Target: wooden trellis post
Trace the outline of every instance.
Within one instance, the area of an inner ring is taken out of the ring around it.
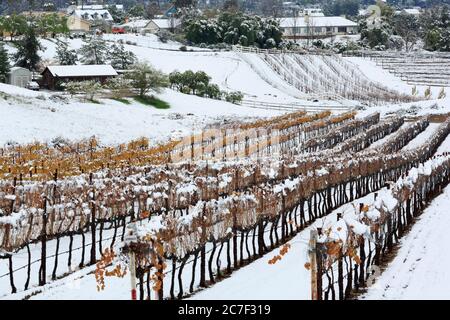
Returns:
[[[317,247],[317,241],[318,233],[316,229],[312,229],[310,233],[309,252],[310,263],[311,277],[311,299],[314,300],[319,300],[318,291],[317,280],[317,255],[316,251]]]
[[[130,278],[131,290],[131,300],[137,300],[136,283],[136,258],[135,253],[132,247],[130,247],[130,249],[128,253],[129,259]],[[137,240],[137,235],[136,222],[131,222],[128,228],[129,230],[124,240],[130,243],[138,241]]]

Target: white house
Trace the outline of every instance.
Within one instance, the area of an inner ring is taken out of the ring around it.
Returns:
[[[181,21],[177,19],[171,18],[169,19],[152,19],[148,24],[142,31],[146,33],[156,33],[159,31],[163,30],[167,30],[169,31],[178,27],[181,25]]]
[[[112,4],[108,5],[98,4],[86,4],[82,5],[78,4],[79,5],[72,5],[67,8],[67,11],[70,15],[74,10],[98,10],[107,9],[111,6],[116,8],[116,9],[120,11],[124,11],[124,6],[120,4]]]
[[[323,37],[328,37],[338,35],[346,35],[357,34],[358,30],[358,24],[342,17],[309,16],[307,14],[306,16],[283,18],[280,19],[280,26],[283,32],[283,37],[290,39],[297,38],[309,38],[314,37],[318,38]]]
[[[121,25],[119,25],[119,27],[124,28],[126,32],[136,33],[140,33],[149,25],[150,21],[151,20],[143,19],[137,19],[135,20],[131,20]]]
[[[87,21],[102,21],[107,23],[111,23],[113,22],[113,18],[109,11],[105,9],[94,10],[88,9],[77,9],[73,11],[72,15],[73,15]]]
[[[7,79],[7,83],[15,86],[22,87],[26,87],[28,83],[32,80],[32,74],[30,70],[20,67],[12,67],[8,75]]]
[[[77,16],[73,15],[72,15],[67,18],[67,25],[70,32],[71,33],[86,33],[90,31],[91,29],[92,23]]]

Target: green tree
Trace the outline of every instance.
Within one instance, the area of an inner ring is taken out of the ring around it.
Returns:
[[[137,58],[136,56],[133,52],[126,50],[123,44],[119,43],[120,44],[113,44],[110,48],[108,52],[108,57],[110,61],[112,66],[117,69],[124,70],[128,69],[137,62]]]
[[[173,0],[173,3],[174,5],[177,9],[189,7],[195,7],[197,4],[197,0]]]
[[[99,37],[95,36],[91,38],[80,48],[78,53],[80,54],[82,63],[90,65],[97,64],[103,64],[106,62],[107,58],[108,47],[106,41]]]
[[[402,37],[405,42],[406,49],[407,51],[411,50],[418,40],[419,38],[418,31],[419,33],[419,23],[416,17],[409,14],[403,13],[393,17],[393,25],[394,33]]]
[[[326,15],[335,16],[347,15],[348,16],[357,16],[359,12],[359,7],[360,5],[359,0],[335,0],[333,1],[327,1],[324,6],[324,12]]]
[[[220,100],[222,93],[218,85],[214,84],[210,84],[201,89],[201,90],[198,94],[199,96],[206,97],[211,99],[215,99]]]
[[[227,93],[225,95],[225,100],[228,102],[235,104],[240,104],[242,101],[244,97],[244,96],[241,92],[237,91],[239,92],[235,92]]]
[[[131,86],[139,91],[139,96],[144,97],[148,92],[152,91],[157,92],[161,92],[161,89],[169,85],[168,77],[160,71],[155,69],[150,65],[146,63],[137,63],[132,67],[132,71],[126,74],[126,78],[130,80]]]
[[[33,19],[33,23],[36,29],[37,34],[43,37],[47,37],[47,34],[51,34],[51,38],[55,38],[56,34],[62,34],[70,32],[67,25],[67,17],[63,16],[63,18],[55,13],[50,14],[45,14],[40,16]]]
[[[6,82],[7,77],[9,72],[10,72],[10,63],[8,53],[3,43],[0,43],[0,81],[2,82]]]
[[[242,45],[254,46],[258,46],[262,48],[267,48],[278,47],[282,41],[282,32],[280,29],[278,21],[274,19],[262,19],[257,16],[253,16],[241,13],[236,13],[224,12],[214,19],[193,18],[185,22],[186,38],[190,42],[198,44],[217,44],[222,42],[233,45],[239,43]]]
[[[1,28],[3,32],[11,34],[10,35],[11,40],[12,40],[17,36],[22,35],[26,32],[28,28],[28,24],[26,18],[24,17],[26,16],[13,14],[14,15],[8,16],[3,16],[1,22]]]
[[[208,86],[211,79],[204,71],[199,71],[195,73],[192,82],[191,80],[191,85],[190,89],[191,89],[193,94],[195,94],[200,90]]]
[[[14,56],[15,62],[16,65],[22,67],[32,70],[36,70],[37,66],[41,59],[37,51],[44,49],[43,48],[36,36],[34,27],[30,27],[26,32],[23,38],[15,43],[17,48],[17,52]]]
[[[133,17],[144,17],[146,13],[144,5],[140,4],[136,4],[138,5],[133,6],[128,12],[129,15]]]
[[[69,48],[67,42],[60,41],[58,44],[56,51],[56,57],[60,64],[61,65],[75,65],[78,59],[78,58],[77,54],[75,50]]]
[[[125,20],[126,16],[125,14],[122,10],[118,10],[116,6],[114,5],[110,5],[109,7],[108,5],[108,10],[110,13],[114,21],[114,23],[123,23]]]
[[[427,31],[424,38],[425,45],[425,49],[433,51],[439,50],[440,44],[441,34],[439,29],[438,28],[434,28],[432,29]]]

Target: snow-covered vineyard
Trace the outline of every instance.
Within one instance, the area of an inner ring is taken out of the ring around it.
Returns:
[[[54,294],[77,292],[76,283],[91,283],[93,296],[116,298],[126,297],[128,290],[118,291],[116,285],[134,255],[138,294],[141,299],[183,298],[205,287],[212,287],[198,293],[198,297],[215,299],[215,290],[225,287],[243,272],[264,266],[268,272],[276,272],[278,264],[291,255],[291,243],[310,230],[319,230],[315,260],[303,255],[305,270],[315,267],[317,279],[317,293],[328,299],[350,297],[367,279],[374,268],[401,238],[403,231],[424,210],[424,203],[432,199],[448,182],[449,163],[447,155],[436,155],[450,132],[450,120],[445,116],[424,116],[408,122],[401,116],[380,117],[379,112],[360,117],[354,112],[334,115],[329,112],[310,114],[299,112],[243,124],[238,134],[217,131],[188,138],[189,143],[174,141],[155,147],[143,139],[118,147],[101,147],[93,140],[60,146],[33,143],[2,148],[1,219],[0,241],[2,245],[1,286],[5,298],[43,297]],[[303,288],[294,297],[309,298],[311,275],[305,271],[298,286]],[[222,298],[234,290],[231,286],[217,295]],[[94,294],[96,286],[104,287],[104,291]],[[194,150],[203,150],[198,157]]]
[[[170,110],[157,109],[128,97],[125,104],[104,94],[94,104],[75,95],[48,91],[36,92],[0,83],[0,299],[130,299],[130,288],[138,299],[388,299],[415,297],[426,291],[427,297],[450,298],[444,289],[450,280],[429,262],[441,253],[440,242],[430,225],[447,238],[448,219],[445,215],[450,179],[450,100],[444,95],[449,85],[438,69],[442,62],[447,69],[447,56],[421,56],[409,62],[395,55],[345,56],[335,54],[301,53],[272,50],[247,51],[235,46],[230,52],[190,47],[180,52],[178,42],[162,43],[153,36],[117,35],[104,35],[109,44],[125,41],[125,48],[167,74],[174,71],[205,71],[221,90],[243,92],[241,105],[179,92],[170,87],[154,95],[170,104]],[[43,58],[53,60],[59,38],[43,40]],[[80,49],[83,39],[67,39],[71,48]],[[430,288],[438,283],[440,289],[437,294]],[[428,68],[415,68],[426,60]]]

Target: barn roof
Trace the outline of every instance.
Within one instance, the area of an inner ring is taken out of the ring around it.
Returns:
[[[47,68],[52,75],[56,77],[83,77],[90,76],[94,77],[95,76],[117,76],[118,74],[114,68],[110,65],[70,65],[68,66],[48,66]]]

